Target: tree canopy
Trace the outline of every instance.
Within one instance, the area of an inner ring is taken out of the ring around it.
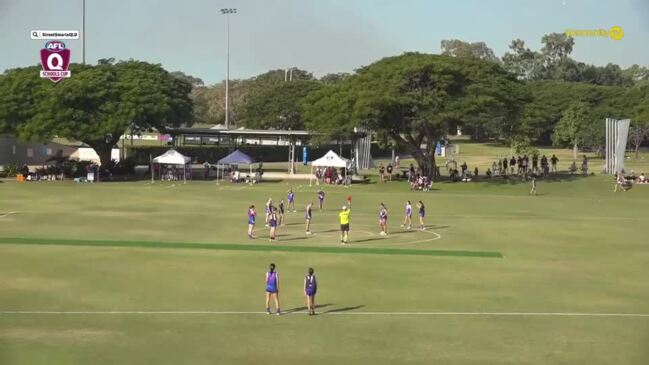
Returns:
[[[433,177],[435,173],[434,164],[434,150],[439,139],[445,137],[448,131],[460,123],[475,125],[488,124],[504,136],[515,131],[526,94],[524,85],[495,63],[473,58],[462,58],[414,53],[408,53],[401,56],[389,57],[364,68],[357,74],[338,84],[328,86],[309,95],[303,104],[308,127],[332,136],[350,134],[355,127],[371,129],[381,138],[409,151],[417,161],[424,174]]]
[[[95,66],[74,64],[70,68],[74,77],[57,84],[40,79],[37,66],[9,71],[0,81],[0,123],[23,139],[43,140],[56,136],[68,138],[84,142],[95,149],[103,164],[110,162],[111,149],[127,129],[134,125],[144,129],[191,124],[193,118],[192,105],[189,95],[192,87],[189,83],[171,75],[160,66],[138,61],[113,62],[109,60]]]

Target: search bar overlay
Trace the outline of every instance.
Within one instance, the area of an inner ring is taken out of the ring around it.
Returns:
[[[81,33],[77,30],[31,30],[30,33],[31,39],[40,40],[60,40],[79,39]]]

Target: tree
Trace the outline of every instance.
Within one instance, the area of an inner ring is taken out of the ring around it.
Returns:
[[[500,121],[509,127],[516,124],[524,98],[524,86],[497,64],[473,58],[461,58],[414,53],[407,53],[401,56],[385,58],[363,69],[353,76],[338,84],[328,86],[309,95],[303,104],[308,128],[330,135],[351,134],[355,126],[374,131],[379,139],[391,141],[397,148],[403,148],[410,152],[426,176],[435,178],[435,147],[437,142],[459,123],[469,123],[477,125],[493,119]]]
[[[635,158],[638,159],[639,157],[639,149],[645,139],[649,138],[649,124],[645,121],[632,120],[631,125],[629,129],[629,143],[633,147],[635,154]]]
[[[553,140],[556,145],[560,145],[565,143],[570,144],[573,148],[573,159],[577,160],[578,146],[584,142],[584,132],[589,128],[591,121],[590,109],[589,105],[583,102],[573,102],[565,112],[557,125],[556,125],[553,136]]]
[[[625,98],[629,103],[632,110],[632,120],[629,132],[629,142],[633,147],[636,159],[639,158],[639,148],[645,140],[649,138],[649,85],[641,88],[634,88],[629,90],[628,97]]]
[[[518,39],[512,41],[509,47],[512,53],[507,53],[502,57],[503,65],[506,69],[517,76],[520,80],[534,80],[540,77],[542,70],[542,66],[541,55],[537,52],[531,50],[525,46],[525,41]]]
[[[303,129],[305,125],[303,121],[300,105],[302,99],[312,92],[320,88],[321,84],[317,81],[303,80],[295,81],[269,85],[267,87],[258,89],[254,92],[247,96],[242,108],[241,118],[243,125],[249,128],[257,128],[266,129],[270,128],[279,129]]]
[[[330,73],[321,77],[320,80],[323,84],[333,84],[338,83],[351,76],[349,73]]]
[[[181,71],[174,71],[170,73],[170,74],[175,77],[184,81],[185,81],[195,87],[204,86],[204,83],[202,79],[189,75],[188,75]]]
[[[455,39],[443,40],[441,42],[442,55],[445,55],[455,57],[462,57],[466,58],[471,57],[493,62],[501,62],[495,55],[492,49],[491,49],[483,42],[474,42],[476,43],[467,42]]]
[[[146,129],[191,124],[193,118],[191,101],[188,96],[191,90],[191,85],[172,76],[159,65],[136,61],[127,61],[117,63],[103,62],[95,66],[74,64],[70,66],[73,77],[55,85],[46,80],[41,80],[34,68],[21,69],[7,74],[9,88],[14,91],[15,95],[0,94],[0,106],[8,102],[9,106],[0,116],[8,124],[16,124],[15,131],[22,139],[47,140],[55,135],[84,142],[94,149],[100,157],[102,165],[110,162],[111,150],[124,132],[133,125]],[[29,85],[35,86],[35,91],[29,90]]]

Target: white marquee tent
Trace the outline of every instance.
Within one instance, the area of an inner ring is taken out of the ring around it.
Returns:
[[[324,156],[318,159],[311,162],[311,166],[310,185],[311,185],[314,176],[313,171],[313,167],[328,167],[345,168],[345,176],[346,178],[349,160],[341,157],[331,150],[329,150]]]
[[[183,173],[183,182],[186,183],[186,177],[188,168],[189,168],[191,177],[191,158],[184,155],[173,149],[171,149],[159,156],[153,159],[151,165],[151,176],[152,182],[154,179],[154,171],[153,164],[158,164],[159,168],[161,172],[160,165],[171,165],[175,166],[182,165]],[[159,175],[162,180],[162,176],[163,177],[160,171]]]

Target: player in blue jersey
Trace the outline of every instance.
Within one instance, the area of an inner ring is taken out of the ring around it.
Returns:
[[[387,225],[388,213],[386,206],[382,203],[380,204],[379,221],[379,225],[381,230],[380,235],[386,236],[388,233]]]
[[[315,297],[317,290],[317,283],[313,268],[309,268],[304,280],[304,292],[307,299],[307,307],[308,315],[315,315]]]
[[[413,209],[410,201],[408,200],[405,206],[405,215],[404,222],[401,226],[401,227],[405,227],[409,230],[411,230]]]
[[[254,238],[253,233],[256,217],[256,213],[254,205],[251,205],[248,210],[248,236],[250,239]]]
[[[305,208],[306,234],[309,235],[311,234],[310,227],[311,222],[312,218],[312,209],[313,203],[311,202],[309,202]]]
[[[294,193],[291,188],[288,192],[287,196],[288,204],[288,209],[289,211],[296,212],[295,205],[295,193]]]
[[[319,207],[320,211],[324,210],[323,209],[323,207],[325,196],[325,195],[324,191],[320,190],[317,194],[318,195]]]
[[[419,201],[417,205],[417,206],[419,210],[418,214],[419,216],[420,229],[423,230],[425,230],[426,229],[424,221],[425,215],[425,207],[423,202],[421,201]]]
[[[278,274],[275,269],[275,264],[271,263],[269,267],[269,271],[265,274],[266,291],[266,295],[265,299],[266,307],[267,314],[272,314],[270,307],[270,301],[271,297],[274,298],[276,309],[276,314],[279,315],[281,314],[279,295],[279,278]]]

